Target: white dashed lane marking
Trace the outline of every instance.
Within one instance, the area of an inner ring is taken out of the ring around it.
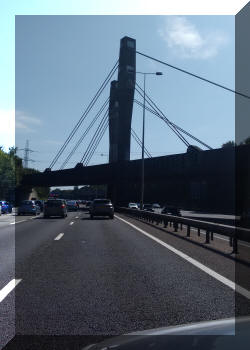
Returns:
[[[64,233],[60,233],[54,240],[60,240],[64,235]]]
[[[0,302],[2,302],[9,293],[21,282],[21,279],[14,279],[10,281],[5,287],[0,290]]]

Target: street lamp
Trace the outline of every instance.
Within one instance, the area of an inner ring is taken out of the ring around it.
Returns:
[[[143,210],[144,200],[144,148],[145,130],[145,98],[146,80],[146,75],[163,75],[163,73],[161,72],[153,72],[155,73],[147,72],[135,72],[138,74],[142,74],[144,77],[143,99],[143,117],[142,136],[142,160],[141,179],[142,177],[141,184],[141,194],[140,205],[140,209]]]

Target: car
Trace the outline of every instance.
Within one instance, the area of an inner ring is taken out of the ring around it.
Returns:
[[[92,203],[92,201],[87,201],[85,205],[86,208],[89,209]]]
[[[43,211],[44,203],[44,201],[42,200],[35,200],[36,205],[38,205],[39,206],[41,211]]]
[[[163,214],[167,214],[177,216],[181,216],[181,213],[180,208],[179,208],[175,206],[171,206],[167,205],[169,206],[164,206],[161,212]]]
[[[39,206],[37,205],[36,204],[34,200],[23,200],[18,208],[18,215],[26,215],[24,214],[36,215],[40,214],[41,211]]]
[[[128,206],[128,208],[133,209],[139,209],[138,204],[136,203],[129,203]]]
[[[79,207],[79,203],[78,205],[77,201],[73,200],[67,200],[66,203],[68,211],[77,211]]]
[[[248,342],[249,338],[250,317],[239,317],[237,318],[230,318],[193,323],[181,325],[164,327],[140,331],[136,331],[113,337],[109,337],[97,343],[85,346],[82,350],[96,350],[113,349],[132,350],[130,349],[143,350],[149,349],[156,350],[169,350],[176,349],[197,350],[204,349],[223,350],[221,349],[233,350],[237,349],[242,350],[249,348]],[[206,346],[203,344],[209,344]]]
[[[143,206],[143,210],[148,211],[154,212],[153,205],[151,204],[144,204]]]
[[[96,216],[109,216],[111,220],[112,219],[114,218],[114,208],[110,199],[95,199],[92,203],[90,207],[90,218],[93,219],[95,215]]]
[[[67,208],[66,201],[62,199],[48,199],[48,201],[44,203],[44,218],[48,218],[52,216],[59,216],[63,218],[65,218],[67,215]]]
[[[8,202],[4,200],[2,200],[1,202],[0,200],[1,212],[2,214],[7,213],[12,213],[12,205]]]

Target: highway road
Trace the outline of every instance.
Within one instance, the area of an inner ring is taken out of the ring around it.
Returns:
[[[233,260],[167,234],[158,229],[120,214],[114,220],[99,218],[90,221],[87,212],[70,212],[66,219],[56,218],[1,216],[0,221],[0,261],[1,265],[0,276],[0,350],[15,334],[22,335],[116,335],[133,331],[231,317],[235,316],[235,294],[234,290],[235,264]],[[237,294],[237,301],[246,314],[250,314],[249,297],[250,299],[249,285],[244,285]]]

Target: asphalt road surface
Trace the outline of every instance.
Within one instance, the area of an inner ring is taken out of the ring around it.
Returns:
[[[232,287],[235,272],[233,261],[224,257],[165,234],[147,225],[120,215],[113,220],[102,218],[90,219],[86,212],[72,212],[67,218],[17,217],[15,225],[13,216],[0,216],[0,261],[1,265],[0,276],[0,349],[16,334],[21,335],[115,335],[141,330],[200,321],[233,317],[235,313],[235,293]],[[249,291],[245,289],[237,296],[245,310],[249,310]]]

